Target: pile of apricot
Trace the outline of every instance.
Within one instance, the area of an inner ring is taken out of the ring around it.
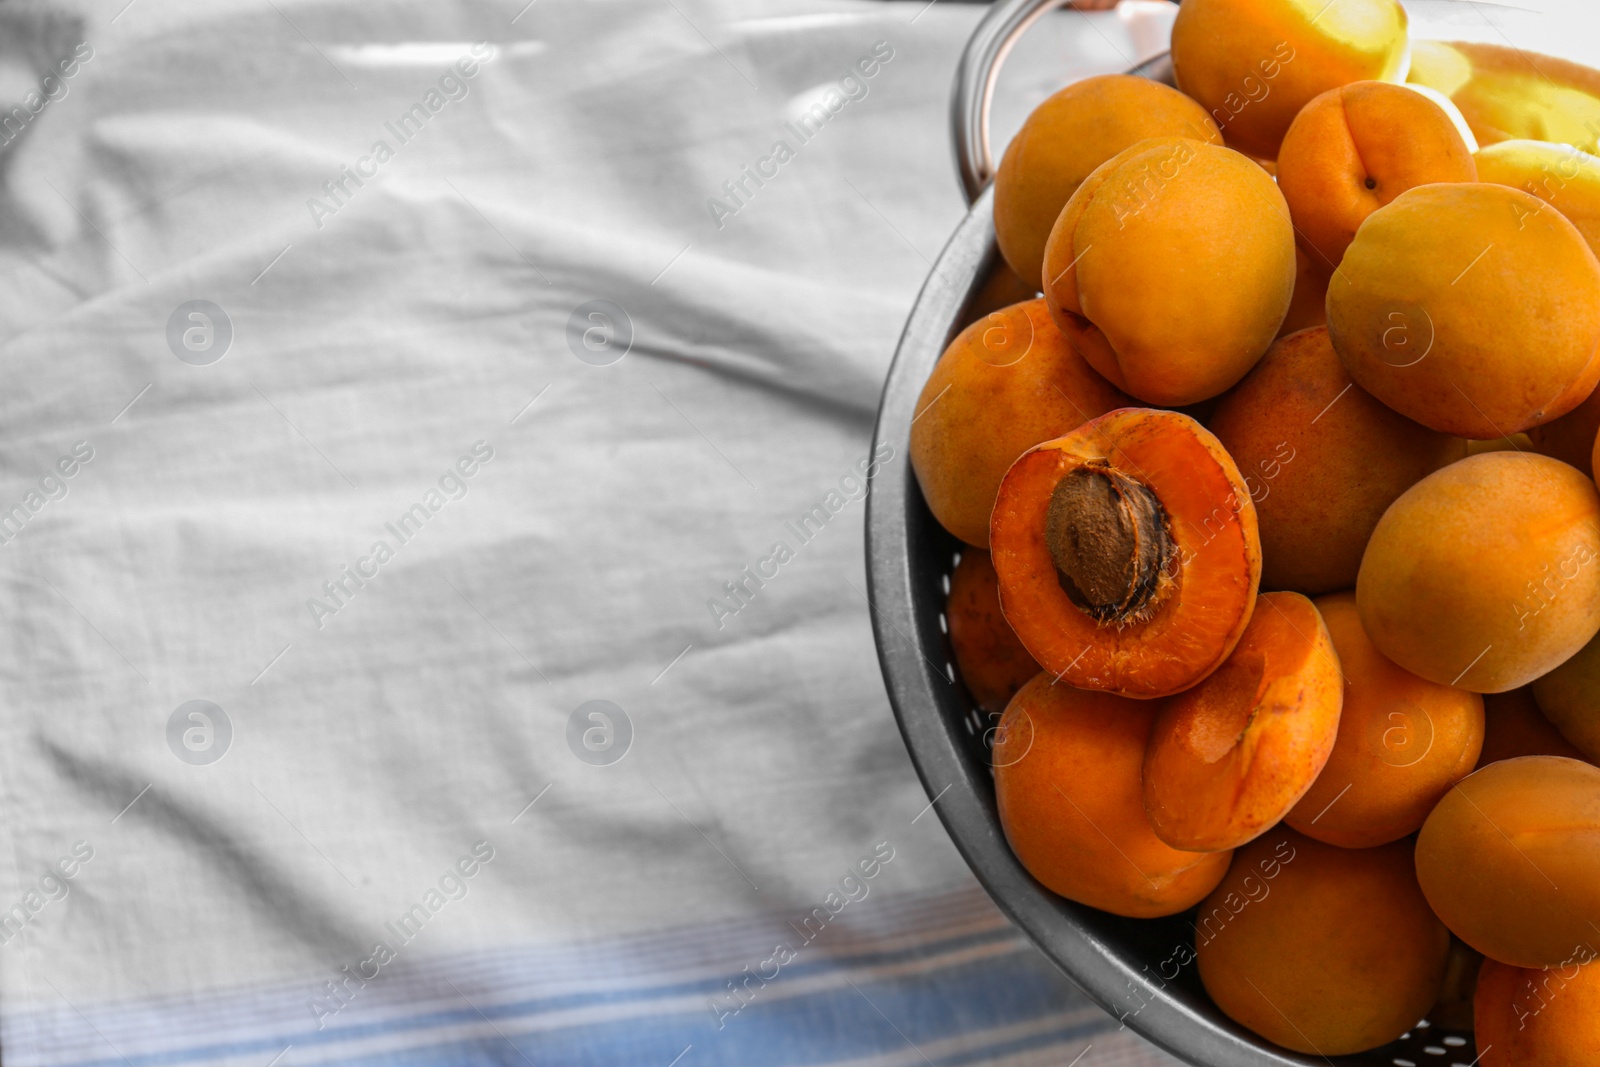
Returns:
[[[1008,147],[994,183],[995,232],[1003,261],[929,379],[910,432],[910,456],[930,511],[963,543],[946,613],[954,656],[974,702],[998,720],[991,751],[1000,822],[1018,859],[1045,888],[1085,905],[1137,919],[1189,913],[1195,941],[1180,953],[1227,1017],[1282,1047],[1328,1058],[1387,1045],[1424,1019],[1474,1031],[1486,1067],[1600,1064],[1600,454],[1600,157],[1600,72],[1503,48],[1412,41],[1396,0],[1183,0],[1171,38],[1176,88],[1130,75],[1088,78],[1043,101]],[[993,293],[1032,298],[998,308]]]

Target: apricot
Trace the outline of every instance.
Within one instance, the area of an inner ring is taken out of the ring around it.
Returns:
[[[1172,30],[1171,52],[1176,84],[1210,112],[1230,144],[1261,158],[1277,158],[1279,146],[1293,119],[1315,96],[1342,85],[1365,79],[1392,81],[1402,78],[1408,51],[1406,12],[1393,0],[1201,0],[1183,0]]]
[[[1208,425],[1241,468],[1257,509],[1263,555],[1262,585],[1314,594],[1352,587],[1369,537],[1386,508],[1416,481],[1465,455],[1465,442],[1423,427],[1392,410],[1355,385],[1331,346],[1327,329],[1320,326],[1279,339],[1247,377],[1223,397]]]
[[[1229,874],[1201,905],[1197,918],[1197,963],[1202,983],[1220,1009],[1239,1024],[1290,1050],[1327,1057],[1361,1052],[1393,1041],[1419,1021],[1440,992],[1450,946],[1449,932],[1430,911],[1412,870],[1412,845],[1407,839],[1372,849],[1340,849],[1280,827],[1238,850]]]
[[[1407,190],[1430,182],[1470,182],[1478,179],[1472,153],[1447,109],[1419,91],[1399,83],[1359,81],[1326,91],[1311,100],[1294,119],[1283,138],[1277,161],[1278,180],[1301,243],[1330,272],[1337,267],[1361,223],[1374,211]]]
[[[1326,304],[1332,342],[1357,384],[1400,413],[1442,432],[1480,439],[1503,437],[1556,418],[1578,405],[1600,381],[1600,265],[1573,224],[1528,193],[1491,183],[1442,183],[1412,188],[1367,217],[1330,282]]]
[[[1475,155],[1480,180],[1518,188],[1549,204],[1571,221],[1595,253],[1600,256],[1600,158],[1565,144],[1559,145],[1533,140],[1507,140],[1483,148]]]
[[[1479,767],[1502,760],[1532,755],[1550,755],[1582,760],[1586,758],[1546,717],[1536,704],[1531,686],[1525,686],[1500,694],[1484,695],[1485,730],[1483,744],[1479,759]]]
[[[1543,970],[1519,968],[1488,960],[1480,970],[1474,999],[1475,1039],[1482,1053],[1479,1063],[1484,1067],[1589,1067],[1600,1062],[1600,973],[1592,938],[1559,967]]]
[[[1137,142],[1154,137],[1184,136],[1221,145],[1221,132],[1203,107],[1170,86],[1138,76],[1114,74],[1089,77],[1058,91],[1036,107],[1007,147],[995,178],[994,205],[996,236],[1002,255],[1019,277],[1040,280],[1046,241],[1061,210],[1083,179],[1103,162]]]
[[[1600,759],[1600,637],[1589,642],[1572,656],[1532,683],[1532,694],[1544,716],[1589,760]]]
[[[1056,328],[1040,299],[1002,309],[965,328],[949,345],[924,386],[910,433],[910,460],[930,510],[946,529],[968,544],[987,547],[989,516],[1002,478],[1013,461],[1034,444],[1060,435],[1129,400],[1087,365]]]
[[[1169,699],[1158,714],[1144,762],[1144,803],[1157,836],[1174,847],[1198,851],[1230,850],[1252,840],[1279,822],[1314,783],[1333,749],[1339,729],[1343,683],[1330,635],[1313,603],[1295,592],[1261,593],[1250,622],[1230,657],[1202,683]]]
[[[970,548],[965,550],[951,576],[946,612],[949,636],[959,674],[976,703],[985,710],[999,715],[1011,698],[1040,668],[1019,641],[1001,612],[996,574],[988,552]]]
[[[1568,959],[1575,948],[1599,937],[1590,922],[1600,910],[1600,767],[1556,756],[1529,756],[1491,763],[1457,783],[1431,812],[1416,841],[1416,865],[1420,884],[1435,912],[1459,938],[1491,959],[1520,967],[1554,967]]]
[[[1381,518],[1365,551],[1355,589],[1362,623],[1377,648],[1398,665],[1426,679],[1480,693],[1502,692],[1528,683],[1566,660],[1600,631],[1600,496],[1593,483],[1567,464],[1538,455],[1507,451],[1471,456],[1426,477],[1399,497]]]
[[[1045,249],[1044,294],[1057,323],[1091,365],[1122,390],[1151,404],[1176,408],[1214,396],[1236,383],[1267,350],[1289,308],[1295,280],[1294,238],[1287,207],[1273,179],[1247,157],[1225,148],[1191,139],[1170,137],[1144,141],[1109,159],[1084,180],[1059,214]]]
[[[1228,657],[1249,622],[1261,570],[1256,514],[1238,469],[1217,440],[1191,417],[1177,412],[1130,408],[1107,413],[1066,435],[1031,448],[1007,471],[995,504],[990,539],[1004,613],[1023,644],[1044,669],[1070,685],[1143,698],[1163,697],[1195,685]]]
[[[1289,310],[1278,330],[1278,338],[1310,327],[1324,325],[1326,321],[1326,291],[1328,283],[1328,274],[1316,267],[1304,250],[1296,245],[1296,272]]]
[[[1600,132],[1600,73],[1583,65],[1514,48],[1484,43],[1415,41],[1407,80],[1442,92],[1457,105],[1481,146],[1513,139],[1531,139],[1568,144],[1595,153]]]
[[[992,754],[999,819],[1009,842],[1022,865],[1048,889],[1069,899],[1119,915],[1142,918],[1170,915],[1190,908],[1216,886],[1228,868],[1230,853],[1190,853],[1170,848],[1154,834],[1141,802],[1140,771],[1155,707],[1109,694],[1076,690],[1042,673],[1021,688],[1002,716]]]
[[[1566,414],[1529,430],[1528,435],[1533,450],[1556,459],[1561,460],[1590,475],[1594,473],[1593,456],[1600,434],[1600,388]]]
[[[1368,848],[1396,840],[1418,830],[1441,796],[1475,768],[1485,732],[1482,696],[1424,680],[1397,666],[1374,647],[1361,625],[1353,593],[1342,593],[1319,598],[1315,603],[1327,627],[1343,673],[1343,707],[1332,752],[1319,777],[1285,819],[1294,829],[1326,843],[1348,848]]]

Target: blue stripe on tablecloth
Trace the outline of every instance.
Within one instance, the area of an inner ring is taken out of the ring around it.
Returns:
[[[727,972],[688,981],[643,982],[626,989],[520,996],[506,959],[487,971],[474,967],[474,957],[413,961],[402,983],[409,996],[428,991],[435,1002],[454,1000],[451,1007],[411,1012],[378,997],[354,1004],[323,1032],[282,1018],[275,1027],[253,1017],[243,1028],[257,1032],[243,1041],[229,1038],[245,1021],[192,1001],[209,1023],[201,1034],[175,1035],[169,1028],[160,1042],[116,1042],[124,1034],[161,1035],[162,1019],[124,1004],[120,1027],[91,1026],[86,1018],[58,1013],[38,1027],[8,1026],[7,1065],[43,1062],[93,1067],[217,1061],[237,1057],[268,1059],[293,1043],[293,1063],[520,1064],[529,1059],[540,1067],[576,1067],[638,1063],[664,1067],[689,1045],[694,1047],[679,1065],[828,1064],[877,1057],[933,1046],[929,1059],[943,1067],[1001,1053],[1001,1047],[1033,1048],[1111,1025],[1109,1019],[1069,998],[1065,985],[1003,925],[951,937],[936,926],[897,950],[841,952],[820,942],[809,947],[719,1031],[708,998],[726,993]],[[48,1047],[61,1041],[85,1050],[76,1058],[49,1055]],[[362,1007],[381,1008],[390,1017],[373,1019],[362,1019]],[[658,969],[671,960],[655,951],[650,966]],[[626,956],[613,956],[609,966],[625,965]],[[543,974],[542,987],[561,976]]]

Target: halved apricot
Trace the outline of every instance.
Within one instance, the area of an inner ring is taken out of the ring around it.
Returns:
[[[910,459],[929,509],[946,529],[968,544],[987,547],[990,515],[1001,479],[1012,462],[1029,447],[1079,426],[1088,419],[1129,402],[1127,397],[1099,376],[1063,337],[1040,300],[1031,300],[993,312],[962,330],[940,358],[923,389],[910,433]]]
[[[1498,761],[1533,755],[1559,756],[1582,760],[1587,759],[1582,752],[1563,736],[1557,727],[1546,717],[1537,704],[1531,686],[1525,686],[1500,694],[1484,695],[1485,734],[1478,764],[1479,768]]]
[[[1313,603],[1297,593],[1262,593],[1240,641],[1224,664],[1198,685],[1169,699],[1158,714],[1144,764],[1144,804],[1159,837],[1174,847],[1198,851],[1232,849],[1256,838],[1283,818],[1318,777],[1332,750],[1339,730],[1343,685],[1338,660],[1329,633]]]
[[[1228,876],[1202,904],[1196,920],[1198,971],[1206,989],[1223,1013],[1250,1030],[1294,1051],[1328,1057],[1360,1052],[1393,1041],[1419,1021],[1441,990],[1450,946],[1449,932],[1429,910],[1413,872],[1411,841],[1403,840],[1373,849],[1340,849],[1279,827],[1239,850]]]
[[[1471,182],[1478,178],[1471,147],[1456,126],[1459,114],[1446,98],[1440,105],[1416,88],[1390,82],[1357,81],[1327,91],[1310,100],[1294,119],[1283,139],[1277,160],[1279,185],[1290,209],[1300,243],[1327,272],[1335,270],[1364,218],[1408,189],[1431,182]]]
[[[1214,436],[1191,417],[1172,411],[1130,408],[1110,412],[1064,436],[1029,449],[1006,473],[994,509],[989,533],[1004,614],[1027,649],[1045,670],[1074,686],[1142,698],[1162,697],[1186,689],[1212,672],[1233,650],[1253,610],[1261,563],[1256,514],[1239,470]]]
[[[1072,900],[1119,915],[1142,918],[1175,914],[1192,906],[1216,886],[1227,870],[1231,853],[1196,853],[1172,849],[1155,836],[1141,802],[1141,765],[1155,711],[1152,705],[1108,694],[1074,689],[1042,673],[1022,687],[1002,717],[992,755],[999,817],[1009,843],[1024,867],[1050,890]]]
[[[1482,1067],[1589,1067],[1600,1062],[1600,971],[1595,944],[1600,943],[1599,934],[1560,965],[1549,969],[1522,969],[1487,960],[1480,970],[1474,1002],[1474,1029]]]
[[[999,600],[997,578],[989,553],[968,547],[951,575],[946,613],[950,641],[960,676],[979,707],[998,715],[1023,684],[1041,671],[1039,666],[1028,653],[1003,616]]]
[[[1600,768],[1579,761],[1551,756],[1531,756],[1492,763],[1459,782],[1436,806],[1417,837],[1416,872],[1431,907],[1458,937],[1491,959],[1521,967],[1555,967],[1568,959],[1576,948],[1600,937],[1593,924],[1600,915]]]
[[[1344,674],[1344,702],[1336,741],[1326,767],[1285,820],[1297,830],[1326,843],[1349,848],[1375,847],[1417,831],[1442,795],[1475,768],[1484,734],[1483,699],[1477,694],[1424,680],[1398,666],[1376,649],[1362,627],[1353,594],[1343,593],[1320,598],[1315,602],[1327,626]]]

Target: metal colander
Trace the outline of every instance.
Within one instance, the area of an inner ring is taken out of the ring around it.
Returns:
[[[956,846],[997,905],[1078,987],[1129,1028],[1189,1063],[1211,1067],[1369,1067],[1470,1066],[1476,1059],[1471,1032],[1447,1031],[1424,1021],[1397,1042],[1366,1054],[1329,1059],[1283,1051],[1231,1022],[1208,1000],[1192,963],[1177,968],[1181,948],[1193,946],[1194,932],[1187,914],[1158,920],[1129,920],[1070,902],[1046,890],[1023,869],[1004,838],[998,818],[990,764],[990,732],[996,719],[979,709],[959,682],[943,615],[951,573],[963,546],[937,523],[924,501],[908,461],[908,436],[921,390],[941,352],[966,320],[964,312],[1000,261],[995,242],[987,113],[999,67],[1018,35],[1061,0],[1001,0],[978,25],[961,58],[951,107],[958,171],[972,207],[939,256],[909,316],[883,390],[873,444],[893,446],[895,460],[880,467],[871,482],[866,518],[868,576],[876,645],[890,701],[917,772]],[[1129,71],[1171,84],[1171,63],[1164,54]]]

